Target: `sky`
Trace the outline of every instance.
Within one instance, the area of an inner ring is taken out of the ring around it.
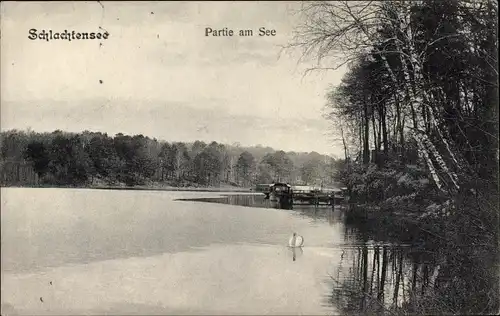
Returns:
[[[328,89],[339,83],[345,70],[312,73],[304,77],[304,71],[311,63],[299,63],[300,51],[281,52],[281,46],[289,43],[301,18],[295,12],[300,6],[300,2],[93,2],[1,2],[1,129],[31,129],[39,132],[59,129],[74,132],[89,130],[109,133],[139,134],[167,141],[215,141],[228,144],[261,145],[289,151],[314,151],[341,156],[341,147],[333,141],[332,123],[321,117]],[[29,29],[77,32],[109,32],[107,40],[29,40]],[[236,34],[231,37],[205,36],[206,27],[214,29],[231,28]],[[275,36],[260,37],[257,30],[262,27],[277,31]],[[237,36],[240,29],[253,29],[253,36],[243,37]]]

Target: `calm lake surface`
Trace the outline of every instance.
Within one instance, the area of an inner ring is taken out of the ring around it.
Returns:
[[[303,206],[295,206],[293,210],[277,209],[260,194],[244,196],[228,193],[67,189],[1,188],[1,266],[2,314],[279,314],[354,314],[369,307],[383,309],[405,301],[405,283],[419,273],[430,281],[440,266],[420,264],[409,245],[372,240],[360,230],[346,224],[344,212],[340,208]],[[286,246],[293,231],[305,237],[303,249],[292,250]]]

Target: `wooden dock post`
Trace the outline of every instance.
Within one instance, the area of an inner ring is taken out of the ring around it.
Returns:
[[[331,196],[331,200],[330,202],[332,207],[332,211],[334,209],[335,205],[335,191],[333,191]]]

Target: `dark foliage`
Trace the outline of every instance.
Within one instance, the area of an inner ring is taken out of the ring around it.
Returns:
[[[1,133],[2,147],[2,175],[1,180],[4,185],[15,184],[34,185],[38,184],[66,186],[113,185],[124,185],[129,186],[144,185],[195,186],[219,186],[224,184],[250,187],[260,182],[283,181],[322,185],[331,185],[334,178],[327,176],[337,163],[333,158],[315,153],[301,153],[278,151],[268,147],[246,147],[226,145],[215,142],[208,144],[197,140],[193,144],[178,142],[168,143],[140,135],[131,136],[120,133],[112,137],[102,133],[86,132],[77,134],[58,131],[47,133],[24,132],[14,130]],[[19,168],[27,172],[19,172]]]

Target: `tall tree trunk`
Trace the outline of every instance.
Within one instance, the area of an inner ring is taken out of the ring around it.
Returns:
[[[381,119],[382,125],[382,130],[384,149],[384,160],[385,160],[388,154],[388,133],[387,126],[386,107],[382,108],[382,115]]]
[[[365,97],[365,102],[363,103],[364,117],[364,129],[363,150],[363,163],[367,165],[370,161],[369,140],[369,122],[368,109],[368,105]]]
[[[372,157],[372,162],[376,163],[375,162],[375,159],[378,155],[378,144],[377,142],[378,138],[376,125],[375,116],[375,112],[372,108],[371,113],[371,119],[373,132],[373,136],[374,152],[374,157]]]
[[[348,151],[344,135],[343,130],[343,128],[341,124],[340,126],[341,135],[342,139],[343,145],[345,157],[346,162],[347,161],[349,156],[348,153]]]

